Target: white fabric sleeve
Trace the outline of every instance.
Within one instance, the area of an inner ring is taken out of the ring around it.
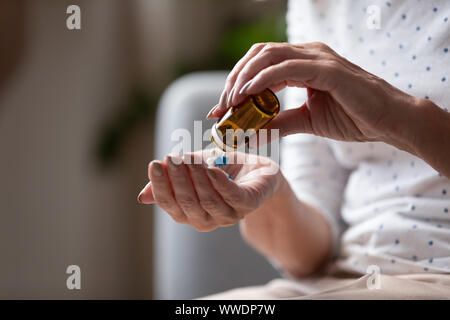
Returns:
[[[333,258],[338,254],[341,233],[345,227],[341,218],[341,208],[345,187],[350,172],[339,164],[334,155],[329,143],[326,139],[307,134],[297,134],[283,138],[281,149],[281,168],[283,173],[290,185],[299,200],[308,204],[319,210],[329,223],[332,231],[333,243]],[[299,88],[295,94],[289,94],[290,88],[285,97],[285,102],[297,107],[304,103],[304,94],[298,94]]]

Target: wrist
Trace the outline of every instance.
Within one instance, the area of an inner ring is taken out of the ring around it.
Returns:
[[[261,206],[244,217],[242,221],[242,225],[245,225],[246,223],[259,224],[263,221],[271,221],[273,224],[275,220],[282,219],[283,211],[281,208],[285,208],[290,205],[293,193],[290,186],[288,182],[279,169],[276,175],[278,175],[272,196],[265,201]]]
[[[426,99],[420,99],[413,115],[413,119],[409,126],[409,148],[410,152],[425,161],[436,170],[448,177],[450,172],[448,164],[448,160],[450,153],[449,149],[450,133],[450,114],[442,109],[431,101]]]
[[[419,143],[420,138],[418,134],[424,130],[422,127],[425,123],[430,101],[428,100],[414,97],[410,97],[401,103],[397,103],[394,107],[396,109],[390,123],[386,128],[385,134],[382,141],[386,143],[394,146],[401,150],[408,152],[415,155],[417,154],[417,146]]]

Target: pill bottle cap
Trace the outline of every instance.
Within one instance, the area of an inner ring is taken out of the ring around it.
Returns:
[[[221,133],[220,132],[217,128],[217,124],[218,123],[214,124],[211,130],[211,134],[213,143],[220,149],[226,152],[232,152],[236,150],[234,148],[229,146],[224,143],[223,142],[223,137],[221,137]]]

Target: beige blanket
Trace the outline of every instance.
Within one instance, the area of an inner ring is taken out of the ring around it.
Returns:
[[[450,299],[450,275],[436,274],[421,274],[399,275],[395,276],[391,275],[374,275],[372,274],[361,277],[335,276],[327,276],[298,281],[287,279],[277,279],[272,281],[265,285],[240,288],[209,296],[202,298],[208,300],[214,300],[218,299],[229,300],[234,299],[243,300],[290,299],[355,299],[359,300],[376,299]]]

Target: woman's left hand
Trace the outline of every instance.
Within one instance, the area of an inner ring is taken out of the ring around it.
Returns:
[[[254,45],[249,51],[237,64],[227,78],[225,89],[220,102],[209,114],[210,118],[221,117],[228,108],[241,102],[246,95],[258,93],[269,87],[276,92],[288,86],[308,89],[308,101],[301,107],[281,112],[269,125],[269,128],[279,128],[281,136],[297,133],[307,133],[342,141],[384,141],[406,150],[408,146],[397,140],[399,130],[405,129],[398,125],[399,121],[408,122],[414,113],[413,109],[425,100],[408,95],[381,79],[367,72],[339,55],[323,43],[309,43],[296,45],[285,43],[264,43]],[[414,139],[414,131],[410,131],[409,139]]]
[[[146,204],[157,204],[177,222],[189,225],[199,231],[211,231],[217,228],[236,224],[248,215],[261,207],[270,199],[286,187],[286,183],[276,163],[267,158],[255,155],[236,152],[228,152],[226,156],[226,163],[217,167],[207,167],[207,159],[215,159],[218,155],[211,149],[185,154],[182,158],[177,156],[167,156],[164,161],[155,160],[150,163],[148,171],[150,181],[144,188],[138,196],[138,202]]]

